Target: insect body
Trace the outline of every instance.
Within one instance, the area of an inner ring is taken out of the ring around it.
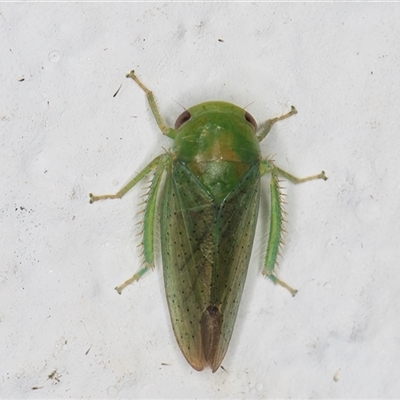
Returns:
[[[153,95],[132,71],[126,76],[133,79],[145,92],[157,123],[162,133],[175,140],[172,151],[157,157],[115,195],[90,196],[90,202],[105,199],[122,197],[145,176],[152,172],[153,176],[144,215],[143,243],[144,267],[117,289],[119,293],[129,284],[139,279],[145,272],[154,267],[154,227],[158,194],[161,190],[159,210],[161,233],[161,247],[165,287],[173,329],[178,343],[185,357],[193,368],[200,371],[209,366],[214,372],[218,369],[225,355],[231,338],[245,281],[254,238],[260,198],[260,177],[266,173],[271,173],[271,202],[270,231],[263,273],[273,281],[285,287],[294,295],[295,291],[275,276],[274,270],[282,237],[282,217],[283,211],[278,177],[282,176],[295,183],[316,179],[327,179],[323,171],[317,175],[301,179],[297,178],[274,165],[272,161],[262,158],[259,145],[276,122],[297,113],[294,106],[288,114],[267,121],[257,136],[257,125],[252,116],[244,109],[227,102],[211,101],[194,106],[183,112],[177,120],[174,128],[166,126],[159,112]],[[163,174],[165,178],[164,187],[160,187]]]

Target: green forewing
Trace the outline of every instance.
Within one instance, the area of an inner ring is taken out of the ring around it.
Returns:
[[[222,202],[217,202],[181,160],[176,160],[171,163],[166,177],[161,216],[161,235],[165,285],[172,324],[179,346],[190,364],[198,371],[209,365],[214,372],[220,365],[228,347],[236,318],[245,280],[252,247],[259,205],[259,162],[253,163],[233,190]]]

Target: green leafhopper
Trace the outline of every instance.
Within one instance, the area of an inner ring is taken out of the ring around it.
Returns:
[[[165,288],[173,330],[182,353],[193,368],[200,371],[209,366],[214,372],[219,368],[228,348],[235,322],[244,285],[252,249],[260,201],[260,177],[270,172],[271,205],[269,239],[262,273],[274,282],[286,288],[294,295],[296,291],[275,276],[275,268],[283,233],[283,205],[279,181],[280,175],[296,184],[315,179],[327,179],[324,173],[300,179],[274,165],[273,161],[262,157],[259,143],[264,139],[275,123],[297,113],[293,105],[290,112],[282,116],[268,120],[258,129],[254,118],[245,110],[233,104],[220,101],[209,101],[187,109],[177,119],[173,129],[165,124],[156,104],[153,94],[132,71],[126,76],[133,79],[146,94],[151,110],[162,133],[175,141],[172,150],[155,158],[132,180],[116,194],[96,196],[90,193],[90,202],[106,199],[121,198],[148,174],[153,173],[152,179],[144,212],[142,241],[144,260],[143,268],[116,289],[119,293],[128,285],[139,279],[150,269],[154,267],[154,236],[156,215],[160,221],[161,248]],[[161,186],[163,174],[166,179]]]

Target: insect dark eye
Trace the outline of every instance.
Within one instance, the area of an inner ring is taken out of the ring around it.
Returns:
[[[190,120],[191,116],[190,112],[187,110],[186,110],[178,117],[175,123],[175,129],[179,129],[183,124],[189,120]]]
[[[257,132],[257,124],[255,120],[251,114],[246,111],[245,113],[245,117],[246,121],[250,123],[254,128]]]

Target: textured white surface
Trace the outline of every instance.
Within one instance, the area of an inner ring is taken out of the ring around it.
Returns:
[[[2,171],[0,297],[0,396],[5,397],[53,398],[287,398],[400,397],[399,289],[400,153],[399,73],[400,5],[356,3],[256,3],[172,3],[19,3],[0,6],[1,78],[0,134]],[[136,233],[141,190],[135,190],[124,199],[88,205],[88,193],[114,192],[172,142],[159,133],[140,88],[123,77],[132,68],[155,93],[166,121],[171,125],[184,107],[212,99],[227,100],[246,107],[258,121],[283,113],[294,103],[300,113],[276,126],[263,144],[263,154],[275,154],[275,163],[301,177],[325,169],[329,181],[286,186],[288,219],[286,240],[279,276],[300,290],[295,298],[261,277],[262,237],[257,239],[233,339],[223,364],[226,371],[196,373],[185,361],[175,342],[164,297],[161,265],[118,297],[113,288],[140,267]],[[58,380],[47,378],[56,369]],[[119,94],[113,95],[123,81]]]

